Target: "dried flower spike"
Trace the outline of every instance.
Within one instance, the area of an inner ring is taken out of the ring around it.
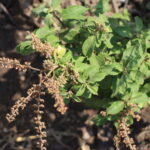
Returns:
[[[62,114],[63,114],[67,111],[67,107],[65,105],[63,97],[60,95],[60,89],[59,91],[60,86],[60,82],[57,81],[52,78],[48,78],[44,83],[46,87],[48,90],[48,91],[52,96],[55,100],[54,108],[55,107],[57,108],[57,112],[58,111]],[[64,83],[64,80],[61,80],[62,83]]]
[[[33,49],[34,49],[39,52],[47,56],[47,57],[51,56],[52,52],[53,54],[54,49],[47,43],[40,42],[42,41],[34,35],[36,34],[31,33],[33,34],[31,34],[32,38],[32,45]]]
[[[32,88],[30,88],[27,92],[28,96],[27,97],[23,97],[21,98],[17,101],[16,102],[14,105],[14,106],[11,107],[11,112],[6,115],[6,120],[7,118],[8,122],[13,122],[19,114],[20,109],[21,110],[25,110],[24,109],[30,101],[36,97],[39,91],[38,88],[39,90],[39,86],[37,85],[33,85]]]
[[[16,59],[11,59],[3,57],[4,58],[0,58],[0,67],[3,68],[10,68],[8,69],[14,68],[20,71],[27,71],[25,70],[29,67],[27,66],[30,66],[30,63],[26,63],[25,65],[20,64],[20,62]]]
[[[44,101],[44,100],[40,98],[40,92],[39,95],[36,99],[36,104],[34,104],[34,113],[35,115],[34,120],[36,127],[35,127],[37,134],[37,136],[39,139],[37,143],[37,144],[40,149],[41,150],[46,150],[46,147],[45,146],[47,142],[46,138],[47,136],[46,132],[46,128],[45,124],[42,120],[42,115],[44,112],[43,113],[44,103],[43,105]]]
[[[24,72],[28,69],[36,70],[37,71],[41,71],[39,69],[32,67],[30,62],[26,62],[23,64],[20,63],[19,60],[15,59],[11,59],[3,57],[4,58],[0,58],[0,68],[3,68],[10,69],[14,68],[20,71],[24,71]]]
[[[119,144],[120,144],[122,140],[123,142],[126,146],[127,147],[131,149],[129,150],[136,150],[136,146],[134,142],[133,138],[130,138],[129,135],[131,132],[129,126],[127,124],[127,120],[126,116],[128,116],[131,112],[131,110],[129,109],[127,109],[122,112],[122,116],[119,121],[119,123],[118,121],[119,126],[117,130],[117,134],[114,138],[115,146],[116,146],[116,150],[120,150]]]

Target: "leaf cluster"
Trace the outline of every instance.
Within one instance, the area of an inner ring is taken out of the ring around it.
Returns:
[[[37,16],[42,18],[44,22],[44,26],[35,30],[34,33],[41,41],[48,43],[55,49],[54,55],[49,58],[50,61],[57,65],[56,69],[52,71],[52,77],[58,78],[65,69],[69,75],[67,76],[67,82],[60,90],[61,94],[67,104],[72,100],[85,103],[86,106],[98,109],[102,109],[106,111],[107,116],[98,115],[94,120],[98,125],[102,125],[108,121],[112,121],[116,122],[121,115],[121,112],[134,103],[137,107],[132,108],[132,112],[139,112],[144,107],[146,107],[150,99],[150,79],[149,81],[150,73],[150,55],[149,51],[150,47],[150,31],[140,17],[131,18],[129,14],[126,10],[121,13],[116,13],[110,16],[106,15],[105,13],[108,9],[108,1],[101,1],[93,8],[81,6],[70,6],[66,8],[61,8],[60,6],[61,0],[54,0],[50,3],[48,2],[34,9],[33,13]],[[18,52],[24,55],[35,52],[31,45],[31,38],[29,35],[24,43],[23,41],[17,48],[17,52]],[[72,72],[77,75],[75,82],[71,77]],[[69,90],[73,94],[67,94]],[[127,116],[131,122],[131,116]],[[48,75],[50,75],[51,71],[49,69]],[[88,15],[90,11],[93,15]]]

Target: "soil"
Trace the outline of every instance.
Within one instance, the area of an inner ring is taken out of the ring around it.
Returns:
[[[62,117],[53,107],[53,101],[49,95],[45,96],[46,102],[46,108],[44,118],[47,127],[48,141],[48,150],[114,150],[113,136],[114,136],[116,132],[112,124],[110,123],[102,127],[97,127],[92,123],[91,119],[97,112],[97,110],[86,108],[81,104],[76,103],[72,103],[69,107],[69,111]],[[21,97],[26,95],[26,90],[34,83],[36,83],[37,76],[35,72],[20,73],[12,69],[11,70],[1,69],[0,74],[0,150],[36,150],[36,139],[33,120],[33,111],[31,105],[23,112],[18,116],[16,121],[12,124],[8,124],[5,118],[6,114],[17,99]],[[31,13],[33,6],[41,2],[41,0],[0,0],[0,4],[4,6],[7,11],[5,11],[0,7],[0,57],[18,58],[21,61],[30,61],[34,67],[39,66],[42,59],[40,55],[34,54],[30,56],[21,56],[15,52],[15,48],[17,44],[24,40],[27,31],[32,31],[40,25],[32,16]],[[142,111],[142,119],[140,122],[136,122],[131,128],[132,132],[131,136],[135,139],[138,150],[150,150],[150,107],[148,107]],[[144,5],[147,1],[137,0],[130,1],[129,6],[135,9],[131,11],[133,15],[139,15],[143,17],[148,18],[150,14],[145,8]],[[64,7],[71,4],[83,4],[82,1],[76,0],[66,0],[63,4]],[[88,3],[92,5],[96,4],[98,0],[88,0]],[[128,149],[123,147],[122,150],[126,150]]]

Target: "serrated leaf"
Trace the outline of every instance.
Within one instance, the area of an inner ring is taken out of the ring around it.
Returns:
[[[115,13],[111,16],[116,19],[128,20],[129,22],[130,19],[128,11],[126,13],[125,11],[122,13],[123,12],[119,13]],[[116,20],[115,19],[115,21],[116,21]]]
[[[111,42],[109,38],[104,41],[107,47],[109,48],[113,48],[113,44],[112,46]]]
[[[85,69],[89,67],[89,65],[84,63],[79,63],[75,64],[75,65],[74,69],[79,72],[84,72]]]
[[[82,51],[84,55],[90,57],[94,49],[95,45],[95,36],[91,36],[87,38],[84,42],[82,47]]]
[[[69,62],[72,58],[72,53],[73,52],[69,51],[60,59],[60,62],[64,64]]]
[[[113,48],[113,46],[111,42],[111,38],[114,36],[112,34],[104,33],[103,32],[101,39],[104,43],[105,43],[106,47],[111,48]],[[108,30],[110,29],[108,28],[107,30],[107,27],[105,27],[107,31]],[[110,32],[111,32],[111,31],[110,30]]]
[[[95,74],[99,72],[99,66],[94,65],[90,65],[86,68],[85,69],[84,74],[88,76],[89,77],[93,76],[93,74]]]
[[[79,64],[83,62],[85,58],[86,57],[80,56],[73,56],[73,61],[75,64]]]
[[[92,94],[97,95],[98,95],[98,85],[96,84],[92,84],[94,85],[87,85],[87,88]]]
[[[52,0],[51,5],[54,9],[55,8],[59,6],[60,6],[62,0]]]
[[[77,102],[82,102],[82,101],[79,97],[75,96],[71,97]]]
[[[78,81],[81,83],[85,83],[88,77],[88,75],[84,73],[80,74],[80,76],[78,77]]]
[[[109,58],[109,55],[106,53],[101,53],[103,52],[99,53],[99,55],[97,57],[98,62],[100,66],[103,66],[105,63],[106,58]]]
[[[131,30],[127,27],[117,27],[115,30],[115,31],[119,36],[127,38],[131,38],[132,36]]]
[[[127,123],[128,125],[132,125],[134,122],[133,118],[134,117],[130,116],[125,117],[127,118]]]
[[[109,114],[113,115],[118,113],[123,110],[124,106],[124,102],[122,101],[116,101],[114,102],[108,107],[106,111],[107,111],[107,114]]]
[[[43,26],[45,27],[42,27],[38,29],[37,29],[35,33],[37,37],[41,39],[46,38],[46,36],[50,34],[51,32],[48,26]]]
[[[102,69],[102,71],[106,73],[108,75],[117,75],[121,72],[123,71],[123,67],[121,63],[111,63],[113,64],[104,65]]]
[[[49,13],[50,14],[48,14],[44,17],[44,21],[47,26],[50,26],[53,22],[53,15]]]
[[[84,102],[86,106],[91,107],[95,109],[106,108],[109,104],[111,100],[109,99],[102,99],[95,97],[93,97],[89,99],[83,99],[83,103]]]
[[[39,4],[39,7],[34,8],[32,11],[33,14],[37,16],[44,16],[46,11],[47,10],[49,10],[45,8],[45,4],[41,4],[40,6]]]
[[[65,39],[69,40],[73,40],[73,39],[79,32],[80,28],[72,28],[74,29],[70,29],[65,36]]]
[[[107,118],[103,116],[99,115],[97,115],[94,119],[93,117],[93,122],[98,126],[104,125],[107,121]]]
[[[98,56],[97,56],[93,53],[91,57],[89,57],[89,59],[87,60],[89,60],[91,65],[94,66],[100,67],[99,63]]]
[[[86,89],[82,96],[84,99],[91,99],[92,95],[92,93],[87,89]]]
[[[51,34],[46,37],[46,41],[52,46],[56,47],[57,46],[59,42],[59,38],[56,36],[52,34]]]
[[[130,102],[135,103],[139,105],[140,108],[141,106],[141,108],[147,105],[148,103],[149,101],[150,103],[150,98],[146,95],[148,94],[143,93],[139,93],[141,92],[134,94],[134,97],[133,95]]]
[[[90,77],[89,82],[92,83],[99,82],[103,80],[106,76],[107,74],[106,73],[98,72],[96,73],[91,76]]]
[[[82,85],[79,89],[76,94],[76,96],[82,96],[85,90],[85,87]]]
[[[146,83],[141,89],[141,91],[144,93],[148,93],[146,94],[150,93],[150,83]]]
[[[110,9],[109,4],[109,0],[99,0],[99,1],[95,7],[96,9],[96,15],[99,15],[100,12],[102,14],[109,11]]]
[[[28,55],[36,51],[32,48],[31,43],[31,41],[26,41],[21,43],[16,47],[16,51],[21,54],[24,55]]]
[[[64,20],[73,19],[78,20],[86,18],[85,17],[81,15],[84,13],[88,10],[88,8],[81,6],[77,6],[73,5],[75,6],[70,6],[67,8],[62,10],[62,11],[61,15]]]
[[[136,16],[135,19],[136,29],[137,31],[141,31],[141,30],[143,27],[143,22],[140,17]]]
[[[70,103],[70,99],[66,98],[64,98],[64,102],[66,106],[67,105]]]

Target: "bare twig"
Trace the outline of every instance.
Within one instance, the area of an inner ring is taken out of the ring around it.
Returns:
[[[114,8],[115,13],[118,13],[119,12],[118,5],[116,0],[112,0],[112,4]]]
[[[13,23],[13,19],[6,7],[0,2],[0,7],[4,13],[5,13],[9,20]]]
[[[61,145],[68,150],[72,149],[71,148],[71,147],[63,143],[61,139],[63,136],[72,136],[78,138],[78,135],[74,133],[68,132],[64,131],[66,132],[61,131],[57,131],[51,128],[52,129],[47,130],[47,132],[49,135],[50,136],[54,137],[57,142]]]
[[[66,26],[62,20],[61,20],[59,16],[58,17],[55,11],[53,11],[53,14],[55,18],[60,22],[58,23],[61,23],[63,27],[67,27]]]
[[[126,0],[125,2],[124,9],[126,9],[128,4],[129,0]]]
[[[27,69],[31,69],[36,71],[40,71],[40,69],[32,67],[30,64],[30,62],[26,62],[23,64],[21,64],[19,60],[15,59],[12,59],[4,57],[0,57],[0,68],[3,68],[10,69],[14,68],[20,71],[26,71]]]

